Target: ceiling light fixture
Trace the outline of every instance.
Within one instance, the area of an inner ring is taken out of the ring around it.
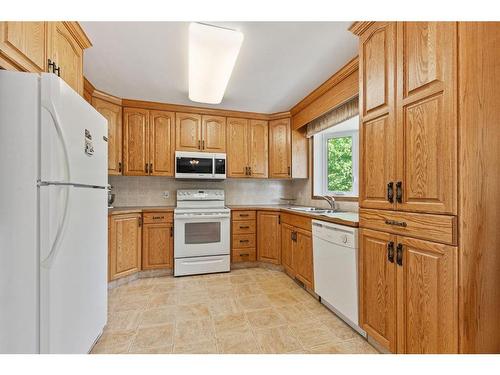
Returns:
[[[222,99],[233,69],[243,41],[243,34],[238,31],[204,24],[198,23],[191,23],[189,27],[189,100],[197,102],[215,104],[221,103]]]

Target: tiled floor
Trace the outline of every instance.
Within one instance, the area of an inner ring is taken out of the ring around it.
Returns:
[[[258,268],[231,271],[227,274],[206,275],[179,278],[167,277],[140,279],[111,290],[109,294],[109,318],[107,328],[91,353],[378,353],[364,339],[281,272]]]

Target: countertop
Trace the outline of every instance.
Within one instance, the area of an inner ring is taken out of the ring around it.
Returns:
[[[344,225],[352,227],[359,227],[359,217],[357,212],[336,212],[327,216],[317,213],[303,212],[291,209],[294,206],[283,204],[263,204],[261,205],[228,205],[227,207],[233,210],[263,210],[285,212],[291,213],[297,215],[341,225]],[[145,212],[173,212],[176,206],[130,206],[126,207],[118,207],[108,208],[108,215],[119,214]]]
[[[304,212],[291,209],[293,207],[299,207],[301,206],[283,205],[285,204],[268,205],[262,204],[264,205],[229,205],[228,207],[232,210],[265,210],[285,212],[307,217],[336,224],[349,226],[355,228],[359,226],[359,214],[356,212],[336,212],[327,216],[318,213]]]

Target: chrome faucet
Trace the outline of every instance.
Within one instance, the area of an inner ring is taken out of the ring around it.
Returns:
[[[335,198],[332,196],[320,196],[320,197],[328,202],[332,210],[335,210]]]

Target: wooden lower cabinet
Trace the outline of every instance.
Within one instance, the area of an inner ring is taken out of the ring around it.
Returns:
[[[277,264],[281,264],[281,247],[280,212],[262,211],[257,212],[257,236],[258,240],[257,245],[257,257],[259,261],[267,262]]]
[[[374,339],[391,352],[419,354],[442,353],[458,353],[458,316],[457,247],[366,229],[360,229],[360,319],[362,327]]]
[[[142,263],[142,270],[159,269],[169,269],[173,268],[173,224],[171,223],[166,223],[144,224],[143,229]]]
[[[281,223],[281,236],[282,264],[286,273],[291,277],[300,281],[309,289],[313,289],[314,285],[313,258],[312,239],[311,232],[287,223]]]
[[[141,269],[141,259],[142,217],[141,213],[129,213],[125,214],[117,214],[109,217],[109,279],[110,281],[137,272]]]
[[[395,255],[395,236],[384,232],[365,229],[359,229],[360,253],[359,261],[360,283],[360,322],[363,329],[382,346],[392,352],[396,352],[396,308],[395,304],[396,298],[396,270],[394,260],[389,260],[388,255],[389,249]]]

